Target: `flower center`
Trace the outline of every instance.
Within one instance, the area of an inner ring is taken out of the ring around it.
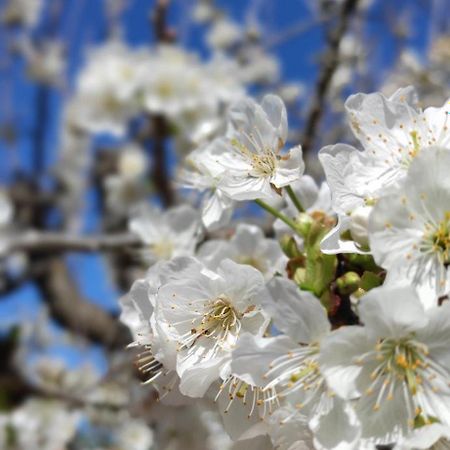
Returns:
[[[396,378],[405,382],[411,394],[415,395],[417,392],[422,379],[419,375],[420,368],[425,367],[425,360],[428,353],[427,347],[409,338],[399,340],[393,339],[386,339],[377,344],[376,349],[377,352],[376,359],[380,361],[380,365],[371,373],[371,378],[375,379],[379,376],[385,376],[387,381],[392,378]]]
[[[374,349],[362,355],[354,361],[358,364],[365,365],[371,362],[376,364],[370,375],[371,383],[365,393],[370,396],[376,394],[373,406],[373,411],[378,411],[385,400],[389,401],[394,398],[394,394],[402,396],[406,406],[409,426],[413,427],[415,418],[421,417],[425,424],[431,423],[432,418],[426,415],[426,411],[429,400],[428,396],[437,393],[441,386],[446,386],[450,375],[446,369],[429,357],[428,347],[424,344],[415,340],[414,335],[410,335],[402,338],[388,338],[380,340],[376,345]]]
[[[173,242],[167,239],[165,239],[157,243],[151,245],[151,251],[160,259],[170,259],[172,255],[174,248]]]
[[[323,377],[320,372],[318,361],[319,351],[319,347],[316,343],[310,345],[301,347],[277,358],[270,364],[269,369],[264,375],[264,377],[272,380],[265,386],[265,390],[269,389],[281,388],[279,395],[284,396],[300,389],[304,391],[308,391],[308,396],[302,404],[296,404],[297,408],[301,408],[314,398],[316,393],[320,391],[325,386]]]
[[[441,264],[446,265],[450,265],[450,211],[445,213],[445,218],[438,225],[431,228],[428,226],[425,232],[424,239],[421,246],[421,250],[425,252],[431,252],[437,255]]]
[[[234,138],[231,142],[232,146],[249,162],[252,167],[251,176],[256,177],[265,177],[274,175],[277,165],[277,155],[270,149],[264,149],[258,144],[253,136],[248,136],[248,139],[252,142],[256,149],[260,149],[260,152],[254,152],[248,149],[246,145]]]
[[[250,419],[256,410],[261,417],[265,417],[268,412],[269,416],[276,408],[280,406],[278,397],[276,393],[275,389],[268,389],[250,385],[241,380],[237,377],[231,375],[222,383],[216,396],[215,401],[220,397],[223,392],[227,392],[229,400],[224,412],[227,413],[235,400],[239,400],[242,401],[243,405],[251,405],[248,415]]]
[[[215,351],[222,347],[228,343],[233,344],[229,340],[233,340],[235,336],[239,334],[241,327],[241,316],[232,305],[230,300],[226,295],[221,295],[216,298],[206,303],[203,314],[200,319],[191,330],[190,335],[184,345],[188,347],[196,342],[196,340],[203,336],[207,338],[215,339],[216,343],[213,350]]]

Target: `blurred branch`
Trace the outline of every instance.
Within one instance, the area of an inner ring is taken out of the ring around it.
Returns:
[[[109,348],[114,347],[123,347],[131,341],[128,329],[112,316],[99,307],[91,303],[80,295],[76,284],[71,277],[68,269],[64,261],[58,258],[51,257],[46,260],[46,271],[41,275],[36,277],[36,281],[43,295],[43,300],[47,303],[52,317],[68,329],[91,340],[102,344]]]
[[[130,233],[122,233],[94,236],[76,236],[54,232],[36,232],[32,231],[25,234],[14,240],[10,248],[11,252],[17,251],[32,252],[59,252],[63,251],[86,252],[111,251],[120,251],[128,247],[135,247],[140,245],[140,240],[134,235]]]
[[[174,195],[169,176],[166,158],[167,154],[165,143],[168,133],[168,125],[166,120],[162,115],[157,115],[152,118],[153,134],[153,163],[152,178],[156,188],[161,197],[163,202],[166,207],[174,204]],[[155,38],[158,43],[171,43],[175,41],[175,32],[168,27],[167,18],[167,12],[170,4],[170,0],[158,0],[153,11],[152,20]]]
[[[339,64],[339,52],[340,44],[348,29],[350,21],[357,8],[359,0],[345,0],[340,11],[335,28],[328,34],[328,47],[320,69],[310,109],[307,115],[306,120],[302,143],[303,152],[306,153],[310,150],[314,143],[320,123],[320,121],[324,113],[325,104],[325,100],[330,84]]]
[[[167,131],[168,127],[166,119],[162,116],[158,115],[153,117],[153,162],[152,179],[158,192],[160,195],[165,206],[171,206],[174,202],[174,194],[170,179],[166,157],[166,148],[165,143],[167,136]]]
[[[171,0],[157,0],[156,4],[151,16],[155,37],[157,42],[163,42],[170,43],[175,40],[175,35],[174,31],[169,28],[167,22],[167,13]]]

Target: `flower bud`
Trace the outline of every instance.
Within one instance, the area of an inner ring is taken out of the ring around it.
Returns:
[[[281,238],[280,241],[280,245],[282,249],[286,256],[290,258],[294,258],[300,256],[301,254],[297,246],[297,244],[294,238],[288,234],[284,234]]]
[[[309,214],[305,213],[300,213],[298,217],[295,220],[295,221],[297,225],[297,229],[302,236],[305,237],[307,236],[309,232],[314,221],[312,217]]]
[[[357,290],[359,287],[360,279],[359,275],[355,272],[347,272],[336,280],[337,287],[340,293],[345,295],[350,294]]]
[[[363,247],[369,247],[368,232],[368,223],[370,214],[372,210],[372,206],[360,206],[353,211],[351,215],[350,232],[353,240],[359,244]]]

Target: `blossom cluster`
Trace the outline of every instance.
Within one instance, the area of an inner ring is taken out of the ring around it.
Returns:
[[[438,2],[434,2],[428,61],[405,47],[408,23],[414,31],[418,6],[399,5],[397,18],[391,20],[389,6],[366,0],[304,0],[293,26],[277,25],[283,2],[250,1],[239,23],[226,11],[230,5],[212,0],[133,2],[127,0],[81,1],[5,0],[0,7],[5,93],[1,107],[0,144],[4,155],[0,191],[0,295],[7,312],[0,321],[0,450],[383,450],[450,449],[450,149],[448,85],[448,35],[435,32]],[[397,63],[391,67],[375,58],[368,25],[375,16],[394,36],[376,41],[383,52],[385,42],[396,43]],[[289,81],[281,76],[285,48],[300,48],[297,77]],[[139,43],[133,26],[136,14],[146,28]],[[316,87],[308,80],[311,64],[317,65]],[[305,34],[298,46],[282,45]],[[306,49],[316,36],[330,37]]]
[[[281,98],[267,94],[260,102],[244,97],[231,105],[224,133],[188,154],[179,177],[181,186],[200,192],[201,209],[182,204],[163,213],[147,208],[136,210],[129,227],[145,244],[144,254],[151,265],[144,277],[136,281],[122,301],[122,321],[131,328],[139,352],[136,362],[146,382],[157,389],[161,402],[176,405],[214,400],[230,439],[248,445],[265,435],[271,438],[257,448],[298,449],[373,449],[382,444],[401,449],[446,448],[450,443],[450,267],[450,187],[447,174],[450,166],[450,134],[447,107],[420,109],[413,88],[403,88],[388,98],[379,93],[353,95],[345,102],[349,123],[363,149],[341,144],[325,147],[318,154],[327,178],[320,188],[304,171],[301,145],[286,151],[287,113]],[[229,239],[211,238],[211,234],[227,226],[236,208],[246,201],[253,201],[276,218],[272,229],[264,230],[259,225],[240,223]]]

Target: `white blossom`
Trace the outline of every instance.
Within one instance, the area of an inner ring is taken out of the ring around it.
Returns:
[[[138,236],[147,247],[142,252],[142,256],[151,263],[161,259],[169,259],[173,257],[193,255],[197,244],[201,236],[201,231],[200,218],[196,210],[188,205],[182,205],[174,207],[164,212],[157,208],[147,204],[143,204],[136,208],[130,220],[129,226],[130,230]]]
[[[450,427],[437,423],[432,424],[420,427],[412,431],[410,435],[403,439],[395,446],[395,450],[448,450],[450,447]]]
[[[183,187],[197,190],[203,194],[202,205],[202,222],[207,229],[213,229],[227,224],[231,218],[234,208],[234,202],[218,188],[221,179],[224,175],[224,168],[217,161],[215,155],[216,147],[221,145],[221,140],[215,140],[209,145],[201,147],[193,151],[186,157],[185,164],[186,167],[179,172],[179,182]]]
[[[231,198],[235,200],[271,199],[277,196],[280,189],[298,180],[303,173],[304,169],[301,147],[295,147],[287,154],[281,153],[287,137],[287,116],[284,104],[280,98],[272,95],[265,96],[260,105],[249,99],[243,100],[233,105],[230,111],[230,126],[226,138],[216,142],[213,152],[217,159],[217,163],[224,168],[225,174],[219,184],[219,189]]]
[[[295,428],[305,422],[314,432],[316,441],[327,441],[330,446],[316,448],[337,448],[342,442],[346,442],[347,448],[355,448],[359,434],[359,428],[351,409],[339,399],[334,398],[334,394],[329,388],[323,376],[318,362],[321,342],[330,331],[331,327],[324,309],[317,298],[307,291],[300,292],[293,281],[276,277],[268,285],[271,296],[263,305],[265,309],[270,315],[276,328],[285,334],[268,338],[244,335],[233,354],[231,369],[233,374],[252,386],[258,386],[271,395],[266,401],[272,401],[274,396],[280,400],[285,399],[296,411],[291,416],[293,422],[290,426]],[[289,423],[289,416],[284,422]]]
[[[425,311],[416,292],[410,287],[381,287],[372,290],[360,300],[359,315],[365,326],[347,326],[334,331],[323,340],[321,346],[320,367],[330,386],[338,395],[347,400],[356,400],[355,409],[362,428],[362,438],[378,444],[392,443],[413,431],[415,417],[420,417],[427,423],[436,419],[448,425],[450,418],[450,388],[448,384],[450,373],[449,333],[450,321],[450,303]]]
[[[234,22],[229,19],[225,17],[215,21],[212,25],[208,33],[206,38],[207,42],[211,48],[220,50],[221,49],[225,49],[230,47],[237,43],[242,37],[243,33],[241,27]]]
[[[78,76],[76,94],[71,101],[77,112],[73,114],[75,120],[79,127],[93,133],[110,133],[116,136],[123,136],[126,131],[128,121],[137,114],[139,110],[138,95],[142,87],[140,76],[142,64],[149,59],[148,53],[139,50],[135,51],[130,49],[119,41],[112,41],[89,52],[87,64]]]
[[[330,245],[330,240],[322,249],[328,253],[343,251],[348,252],[357,252],[361,250],[360,246],[341,242],[340,237],[350,226],[348,217],[356,208],[366,205],[373,205],[387,190],[403,180],[412,160],[426,147],[433,145],[449,146],[450,142],[450,134],[448,126],[448,116],[445,111],[445,105],[441,108],[428,108],[423,112],[416,107],[415,93],[412,88],[399,89],[389,100],[379,93],[353,95],[346,101],[346,108],[352,130],[364,147],[364,152],[348,145],[340,144],[323,148],[319,153],[332,193],[333,208],[339,216],[338,226],[329,235],[338,234],[331,241],[335,246]]]
[[[183,394],[193,397],[203,396],[212,383],[221,378],[225,380],[228,376],[232,350],[238,343],[242,333],[248,332],[252,334],[261,335],[269,324],[260,304],[266,294],[262,273],[249,266],[236,264],[230,260],[223,261],[215,272],[211,271],[198,261],[192,258],[175,258],[165,269],[168,282],[160,287],[156,296],[155,314],[157,323],[164,327],[167,342],[177,344],[177,372],[181,379],[180,390]]]
[[[437,297],[448,292],[450,288],[450,272],[448,268],[450,261],[450,188],[448,174],[450,163],[450,149],[432,147],[424,149],[411,163],[403,185],[389,194],[381,198],[375,206],[370,218],[370,247],[376,262],[388,270],[389,277],[407,281],[418,287],[424,286],[435,291],[427,300],[427,306],[436,305]]]
[[[63,403],[56,401],[48,401],[31,398],[20,407],[12,412],[9,421],[13,443],[22,450],[35,450],[38,448],[41,450],[59,450],[65,447],[74,436],[79,419],[79,414],[69,411]]]
[[[277,273],[281,274],[285,272],[285,268],[287,263],[287,258],[283,253],[278,242],[273,239],[265,238],[263,231],[258,226],[245,224],[237,225],[235,233],[230,240],[209,240],[202,244],[197,253],[197,257],[203,261],[211,270],[215,270],[224,259],[230,259],[240,264],[247,264],[252,266],[261,271],[267,280]]]

